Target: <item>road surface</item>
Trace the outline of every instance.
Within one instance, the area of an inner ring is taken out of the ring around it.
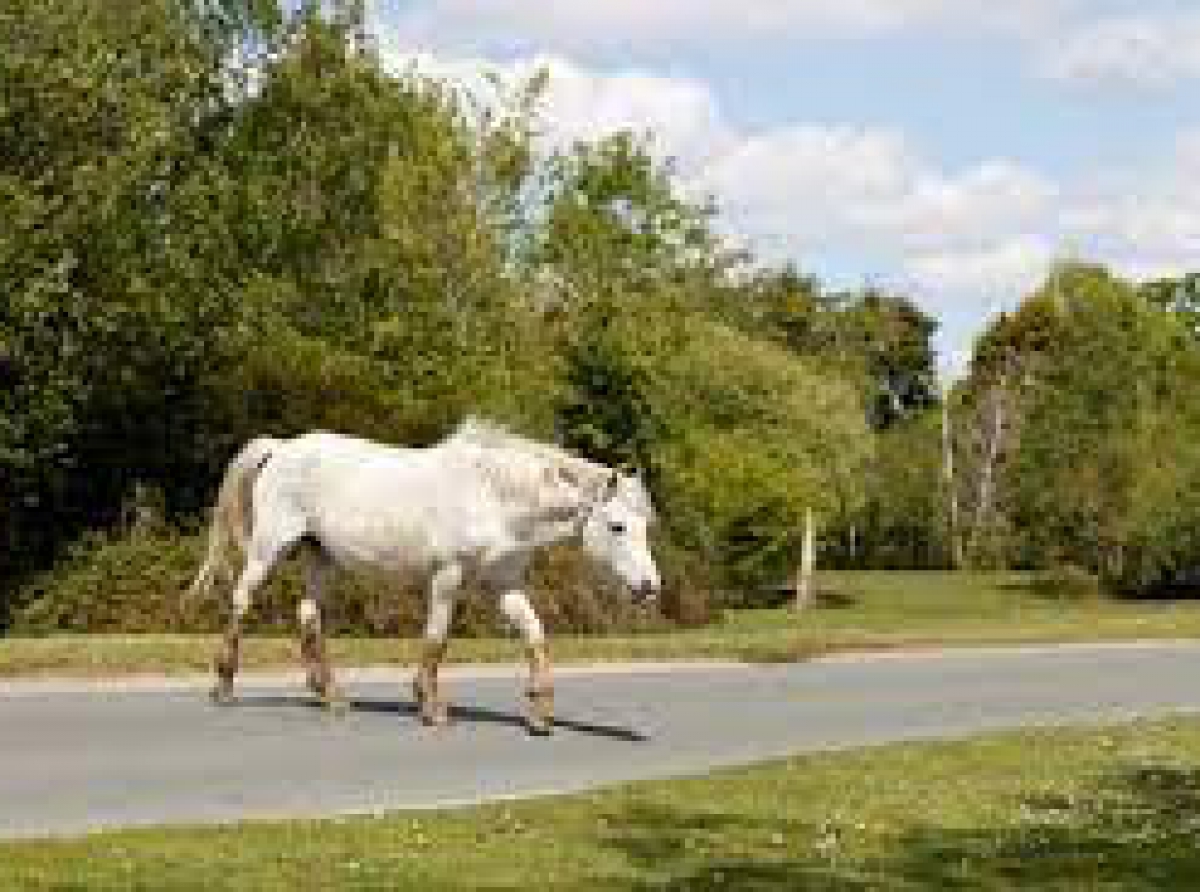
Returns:
[[[787,666],[755,667],[705,665],[562,671],[557,690],[561,724],[553,739],[530,738],[520,720],[518,670],[463,671],[448,676],[456,722],[437,732],[418,725],[408,693],[406,672],[359,672],[347,685],[354,707],[338,720],[311,706],[294,679],[245,678],[237,705],[210,707],[197,683],[0,683],[0,837],[39,836],[145,824],[222,822],[249,818],[300,817],[456,805],[488,799],[580,790],[616,782],[696,773],[801,752],[912,739],[953,737],[1009,727],[1200,710],[1200,644],[1168,644],[973,651],[893,657],[832,659]]]

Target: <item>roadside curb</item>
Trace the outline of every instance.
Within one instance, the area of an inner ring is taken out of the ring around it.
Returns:
[[[1177,650],[1200,649],[1200,639],[1137,639],[1124,641],[1073,642],[1037,644],[1024,644],[914,646],[871,650],[835,652],[821,655],[805,661],[809,663],[852,663],[920,659],[948,659],[982,657],[1062,654],[1151,650]]]
[[[984,657],[1014,657],[1156,650],[1168,651],[1200,649],[1200,639],[1140,639],[1124,641],[972,646],[916,646],[827,653],[796,661],[808,665],[856,664],[908,660],[951,660]],[[175,675],[137,674],[93,678],[46,675],[0,679],[0,697],[77,694],[161,693],[203,691],[213,682],[210,673],[190,673]],[[558,677],[747,670],[781,665],[716,659],[564,663],[554,667]],[[338,667],[339,679],[347,684],[408,684],[414,667],[401,665]],[[526,671],[522,662],[476,664],[466,663],[447,665],[442,670],[448,678],[463,680],[509,678]],[[239,685],[271,688],[301,686],[305,683],[302,669],[246,670],[239,675]]]
[[[207,689],[213,683],[211,674],[151,675],[143,674],[97,678],[79,678],[44,676],[0,680],[0,697],[30,696],[58,694],[151,693],[187,692]],[[695,672],[752,668],[753,664],[723,660],[689,660],[578,664],[563,664],[554,668],[557,677]],[[339,681],[345,684],[408,684],[413,674],[413,667],[396,666],[339,667],[337,671]],[[525,672],[524,663],[462,664],[444,666],[440,672],[447,678],[462,680],[508,678]],[[261,687],[280,687],[303,686],[305,675],[302,669],[283,670],[249,670],[238,674],[238,686]]]

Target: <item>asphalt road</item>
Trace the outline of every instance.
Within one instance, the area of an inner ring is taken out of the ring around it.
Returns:
[[[552,739],[530,738],[520,718],[517,670],[450,676],[456,722],[438,732],[420,727],[407,694],[406,673],[361,673],[347,684],[355,705],[341,720],[314,709],[292,679],[246,679],[237,706],[211,707],[195,684],[88,685],[33,683],[0,684],[0,837],[35,836],[141,824],[220,822],[247,818],[311,816],[445,806],[487,799],[570,791],[634,779],[691,774],[793,753],[909,739],[940,738],[1035,723],[1055,723],[1200,710],[1200,645],[1170,644],[964,652],[936,655],[831,660],[777,667],[702,666],[559,673],[560,728]]]

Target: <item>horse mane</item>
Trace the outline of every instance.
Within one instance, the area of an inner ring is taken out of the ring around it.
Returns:
[[[500,494],[551,511],[564,508],[564,483],[586,497],[598,497],[613,473],[610,469],[574,455],[559,446],[538,442],[515,433],[503,426],[486,419],[470,415],[442,443],[448,447],[467,447],[471,463]]]
[[[450,443],[466,443],[488,448],[549,449],[558,449],[534,441],[518,434],[493,421],[475,416],[467,416],[449,436],[445,442]]]

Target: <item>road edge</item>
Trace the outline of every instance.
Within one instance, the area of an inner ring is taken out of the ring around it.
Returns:
[[[1200,649],[1200,639],[1142,639],[1125,641],[965,646],[939,646],[854,650],[817,655],[798,661],[808,665],[829,665],[929,659],[950,660],[984,657],[1159,650],[1166,651]],[[205,690],[212,682],[210,673],[170,674],[147,674],[82,677],[46,675],[0,678],[0,697],[72,694],[166,693]],[[559,677],[644,674],[764,669],[779,664],[750,662],[727,659],[690,659],[682,660],[613,661],[562,664],[554,670]],[[408,684],[413,668],[400,665],[338,667],[339,679],[346,684]],[[448,678],[464,680],[506,678],[525,672],[523,664],[513,663],[467,663],[447,666],[442,670]],[[239,675],[239,685],[269,688],[303,686],[304,674],[302,669],[262,669],[245,671]]]

